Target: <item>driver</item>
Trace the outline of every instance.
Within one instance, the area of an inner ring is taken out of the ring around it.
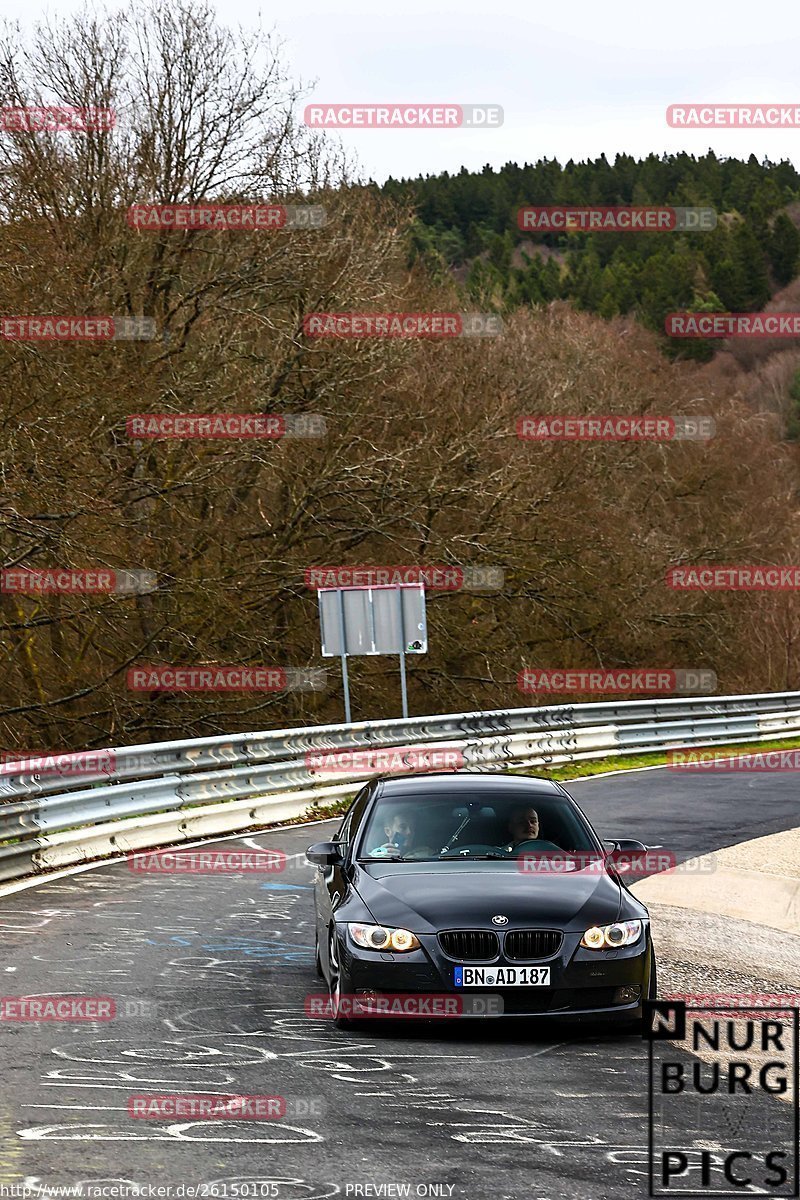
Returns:
[[[511,852],[516,846],[524,842],[538,839],[540,830],[539,816],[535,808],[527,806],[521,806],[512,810],[508,824],[508,829],[511,835],[511,841],[505,848]]]
[[[430,847],[415,845],[416,837],[415,818],[402,811],[396,811],[387,815],[384,827],[386,841],[380,846],[375,848],[372,853],[384,852],[388,853],[395,852],[403,856],[412,851],[418,854],[432,854]]]

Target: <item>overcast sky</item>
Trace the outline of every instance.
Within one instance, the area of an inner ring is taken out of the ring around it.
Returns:
[[[569,0],[545,4],[532,0],[406,0],[295,0],[290,4],[261,4],[256,0],[225,0],[216,4],[222,19],[231,23],[272,25],[286,40],[286,53],[297,77],[314,84],[310,99],[324,103],[433,102],[500,104],[506,113],[503,127],[495,130],[362,130],[337,134],[357,156],[364,174],[377,179],[431,173],[556,157],[562,162],[624,151],[637,155],[682,150],[703,153],[710,145],[721,156],[789,158],[800,167],[800,130],[680,130],[668,128],[664,111],[669,104],[694,101],[800,103],[800,7],[795,0],[775,0],[759,5],[741,0],[707,0],[602,4],[596,0]],[[1,16],[29,21],[47,13],[66,14],[83,6],[77,0],[29,1],[0,0]]]

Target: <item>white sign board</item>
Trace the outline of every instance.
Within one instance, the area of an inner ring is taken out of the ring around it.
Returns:
[[[319,589],[319,597],[322,656],[386,655],[423,654],[427,652],[427,634],[424,584],[379,587]]]

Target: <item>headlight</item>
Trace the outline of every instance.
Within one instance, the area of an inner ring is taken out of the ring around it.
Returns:
[[[580,945],[585,948],[595,950],[610,948],[617,948],[635,943],[641,935],[642,923],[639,919],[600,927],[595,926],[587,930],[582,937]]]
[[[405,952],[420,948],[420,944],[415,935],[406,929],[394,929],[376,925],[367,925],[355,923],[349,923],[348,928],[353,941],[362,948],[373,950],[386,950],[398,952]]]

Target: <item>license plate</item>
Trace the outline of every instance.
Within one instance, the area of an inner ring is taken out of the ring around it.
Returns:
[[[485,967],[457,966],[454,970],[454,986],[459,987],[480,987],[493,986],[500,987],[523,986],[546,986],[550,984],[550,967],[509,967],[505,966]]]

